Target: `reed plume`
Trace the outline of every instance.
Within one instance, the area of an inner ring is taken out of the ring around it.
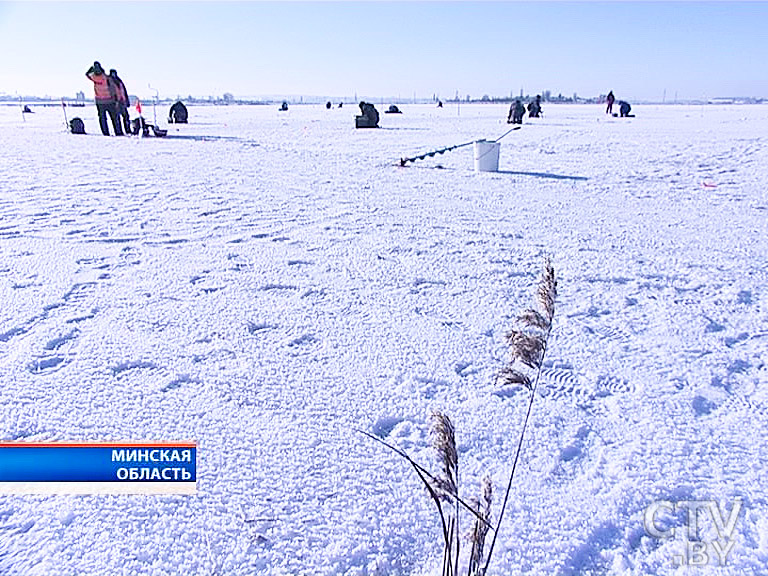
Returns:
[[[442,476],[438,476],[434,487],[444,500],[452,501],[458,494],[457,486],[458,482],[458,455],[456,450],[454,425],[448,417],[439,412],[434,412],[431,417],[432,427],[432,445],[436,452],[442,468]]]
[[[522,385],[532,391],[534,380],[538,377],[545,352],[554,314],[554,306],[556,295],[556,281],[551,261],[547,259],[537,287],[533,308],[527,309],[517,317],[515,325],[505,336],[505,341],[508,347],[509,361],[499,372],[496,379],[498,385]]]

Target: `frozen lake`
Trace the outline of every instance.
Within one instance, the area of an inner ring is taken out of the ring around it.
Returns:
[[[554,323],[523,454],[488,574],[679,574],[675,558],[690,551],[685,513],[657,515],[669,538],[656,538],[644,528],[644,511],[655,502],[718,501],[724,514],[743,503],[729,539],[719,539],[714,522],[702,515],[700,540],[708,552],[695,574],[764,575],[768,564],[768,366],[768,145],[768,106],[634,106],[635,119],[607,118],[601,105],[544,105],[544,115],[503,138],[498,173],[474,172],[472,145],[401,167],[398,159],[506,133],[507,105],[400,105],[403,115],[383,114],[389,103],[375,103],[382,117],[379,130],[354,130],[355,105],[326,110],[324,105],[189,107],[190,124],[165,126],[166,106],[156,112],[168,138],[105,138],[99,133],[95,107],[66,109],[85,120],[87,136],[65,133],[62,109],[37,107],[23,120],[18,105],[0,108],[0,440],[194,440],[199,443],[198,496],[0,496],[0,575],[218,574],[342,575],[439,574],[442,551],[437,513],[409,464],[354,429],[363,429],[396,445],[427,467],[437,467],[429,441],[428,417],[434,409],[448,413],[456,427],[462,495],[476,496],[483,474],[492,478],[498,512],[528,401],[527,390],[497,387],[494,379],[507,360],[504,335],[531,301],[545,256],[551,256],[559,284]],[[721,568],[714,542],[734,541]],[[152,121],[152,104],[143,103],[145,117]]]

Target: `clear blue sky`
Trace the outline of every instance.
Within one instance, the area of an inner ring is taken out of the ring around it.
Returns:
[[[108,69],[116,67],[131,93],[148,98],[156,87],[161,96],[220,96],[227,91],[237,96],[283,95],[414,97],[493,96],[550,91],[554,94],[594,96],[612,89],[620,99],[660,101],[666,91],[666,100],[732,96],[768,97],[768,2],[374,2],[107,2],[0,2],[0,93],[26,95],[72,96],[82,89],[90,99],[93,91],[83,72],[97,59]]]

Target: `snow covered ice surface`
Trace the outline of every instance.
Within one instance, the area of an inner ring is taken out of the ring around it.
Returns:
[[[190,107],[190,125],[170,125],[168,138],[101,137],[94,107],[66,110],[85,119],[87,136],[65,133],[61,108],[34,107],[24,122],[18,106],[0,106],[0,440],[195,440],[199,443],[198,496],[0,496],[0,575],[294,575],[437,574],[442,550],[437,514],[418,478],[404,460],[354,429],[376,434],[436,470],[427,424],[432,410],[443,410],[456,425],[461,492],[474,497],[485,473],[494,480],[494,518],[500,507],[529,394],[493,384],[506,359],[504,333],[531,302],[544,258],[551,254],[558,281],[555,319],[530,427],[488,574],[766,574],[768,570],[768,391],[768,193],[768,106],[635,106],[636,119],[607,118],[601,106],[544,105],[545,114],[502,139],[499,173],[474,173],[472,145],[400,167],[398,159],[482,138],[494,139],[506,132],[507,105],[400,105],[403,115],[382,115],[380,130],[354,130],[355,105],[327,111],[324,106]],[[689,546],[685,511],[657,513],[654,525],[673,537],[656,539],[644,527],[645,510],[655,502],[718,501],[726,518],[739,498],[742,504],[725,567],[718,566],[713,522],[703,509],[697,566],[675,567]]]

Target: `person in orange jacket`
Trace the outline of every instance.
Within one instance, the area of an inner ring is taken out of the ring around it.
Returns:
[[[117,96],[114,87],[99,62],[96,60],[86,73],[86,77],[93,82],[95,98],[101,131],[105,136],[109,136],[109,130],[107,122],[107,115],[110,116],[114,130],[114,135],[124,135],[117,117]]]

